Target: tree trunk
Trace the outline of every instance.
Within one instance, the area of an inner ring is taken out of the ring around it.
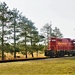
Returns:
[[[26,50],[26,59],[27,57],[27,48]]]
[[[31,49],[31,55],[32,55],[32,57],[34,57],[32,49]],[[31,46],[32,46],[32,37],[31,37]],[[31,48],[32,48],[32,47]]]
[[[26,30],[25,33],[25,47],[26,57],[27,59],[27,53],[26,42]]]
[[[37,49],[36,55],[38,58],[38,51]]]
[[[15,28],[16,22],[14,21],[15,22],[14,25],[14,58],[16,58],[16,33]]]
[[[2,21],[2,60],[4,60],[4,23]]]
[[[31,54],[32,54],[32,57],[34,57],[33,52],[33,50]]]

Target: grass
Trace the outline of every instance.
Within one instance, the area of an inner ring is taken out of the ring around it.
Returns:
[[[50,59],[34,61],[28,61],[18,62],[4,63],[0,63],[0,75],[53,75],[51,74],[56,75],[75,75],[75,57],[70,57],[66,58],[55,58],[51,59],[53,58]]]

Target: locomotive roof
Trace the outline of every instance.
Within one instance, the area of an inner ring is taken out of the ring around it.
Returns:
[[[61,40],[65,40],[72,41],[72,39],[68,38],[58,38],[52,37],[51,39]],[[75,39],[74,40],[75,42]]]

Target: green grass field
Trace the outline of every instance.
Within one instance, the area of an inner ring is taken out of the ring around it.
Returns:
[[[19,62],[3,63],[0,63],[0,75],[75,75],[75,57],[69,57],[67,58],[55,58],[51,59],[53,58],[49,59],[43,60],[27,61]]]

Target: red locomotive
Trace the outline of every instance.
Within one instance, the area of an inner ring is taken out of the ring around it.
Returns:
[[[61,38],[63,39],[59,38],[50,38],[48,45],[48,49],[46,50],[45,51],[45,56],[56,57],[63,57],[64,55],[75,56],[75,40],[71,40],[70,38]]]

